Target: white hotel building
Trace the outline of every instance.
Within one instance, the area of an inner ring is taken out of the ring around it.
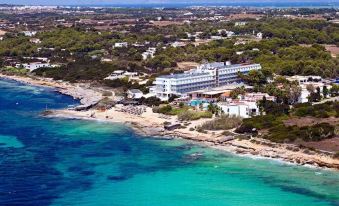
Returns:
[[[241,81],[238,76],[238,72],[245,74],[252,70],[261,70],[261,64],[244,64],[232,65],[228,62],[216,62],[214,63],[202,64],[196,68],[181,74],[175,74],[163,76],[158,77],[154,82],[155,86],[151,88],[151,92],[155,94],[159,99],[165,100],[169,98],[170,96],[175,95],[181,96],[189,92],[195,91],[197,90],[216,87],[240,83]]]

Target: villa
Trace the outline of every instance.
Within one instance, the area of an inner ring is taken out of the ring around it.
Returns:
[[[237,101],[233,100],[232,102],[222,102],[217,104],[226,115],[244,118],[250,118],[248,117],[259,115],[259,107],[258,107],[256,102],[254,101]]]

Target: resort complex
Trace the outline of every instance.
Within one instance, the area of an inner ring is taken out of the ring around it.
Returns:
[[[233,65],[229,62],[216,62],[210,63],[203,64],[199,66],[195,69],[182,73],[178,74],[174,74],[163,76],[157,77],[154,83],[155,85],[151,90],[159,99],[165,100],[174,95],[183,96],[190,92],[208,88],[218,87],[227,85],[238,84],[242,82],[240,78],[239,79],[239,74],[246,74],[252,70],[260,70],[261,66],[258,64],[249,64]]]

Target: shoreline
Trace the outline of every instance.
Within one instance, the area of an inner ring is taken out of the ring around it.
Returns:
[[[24,76],[14,76],[5,75],[0,73],[0,79],[2,78],[4,79],[13,80],[21,83],[30,85],[35,86],[45,87],[55,89],[55,91],[60,93],[64,95],[67,95],[79,100],[82,105],[89,105],[97,102],[101,99],[102,95],[102,93],[93,89],[91,89],[89,84],[83,83],[73,83],[75,84],[60,81],[60,82],[51,79],[43,78],[38,78],[34,79],[30,77]]]
[[[206,133],[200,133],[196,131],[190,131],[188,127],[171,131],[165,130],[163,126],[165,122],[176,122],[175,117],[162,115],[152,112],[152,108],[146,108],[144,113],[140,115],[136,115],[123,112],[118,108],[115,107],[106,111],[100,111],[92,109],[85,111],[77,111],[64,109],[60,110],[53,110],[52,114],[46,115],[46,117],[57,118],[76,119],[80,119],[92,121],[102,121],[110,123],[121,123],[126,125],[133,129],[138,134],[145,136],[149,136],[177,138],[185,139],[217,149],[243,156],[249,156],[277,160],[299,165],[334,169],[339,171],[339,159],[336,159],[327,154],[316,151],[312,151],[308,149],[303,149],[291,144],[285,144],[275,143],[259,138],[252,139],[226,138],[220,132],[216,131]],[[0,78],[8,79],[35,86],[43,86],[55,89],[62,94],[71,96],[80,101],[81,105],[89,105],[99,101],[102,97],[102,93],[96,89],[90,88],[86,84],[59,82],[49,79],[40,78],[34,79],[29,77],[11,76],[0,74]],[[190,122],[190,127],[194,127],[199,125],[206,120],[202,119]]]

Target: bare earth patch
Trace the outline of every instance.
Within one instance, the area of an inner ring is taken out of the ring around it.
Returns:
[[[333,58],[334,56],[334,58],[338,57],[339,53],[339,47],[335,45],[325,45],[326,50],[330,52]]]
[[[335,58],[339,55],[339,47],[335,45],[322,44],[322,46],[324,46],[327,51],[330,52],[332,57]],[[309,44],[300,44],[300,46],[306,47],[310,47],[313,45]]]
[[[178,62],[177,65],[178,69],[181,70],[189,70],[197,67],[198,65],[199,67],[199,63],[193,62]]]
[[[253,14],[249,14],[240,13],[236,14],[232,14],[227,18],[230,20],[234,20],[249,19],[260,19],[265,15]]]
[[[328,123],[334,126],[335,126],[339,124],[339,118],[332,117],[328,118],[323,118],[307,117],[303,117],[301,118],[295,118],[289,119],[284,121],[285,126],[296,126],[301,127],[306,126],[310,126],[321,123]],[[339,138],[337,135],[336,137],[319,141],[306,142],[301,140],[297,140],[296,144],[304,146],[309,148],[313,148],[321,151],[334,152],[334,153],[339,151]]]
[[[0,36],[2,36],[6,34],[7,32],[3,30],[0,30]]]
[[[284,125],[287,126],[296,126],[301,127],[306,126],[310,126],[321,123],[328,123],[335,126],[335,125],[339,124],[339,118],[332,117],[326,118],[305,117],[304,117],[300,117],[302,118],[292,118],[284,121]]]
[[[331,152],[335,152],[334,153],[339,151],[339,137],[333,137],[335,138],[327,139],[317,142],[302,142],[301,145],[323,151]]]
[[[185,22],[171,21],[155,21],[151,23],[153,24],[153,25],[161,27],[172,25],[183,25],[184,23]]]

